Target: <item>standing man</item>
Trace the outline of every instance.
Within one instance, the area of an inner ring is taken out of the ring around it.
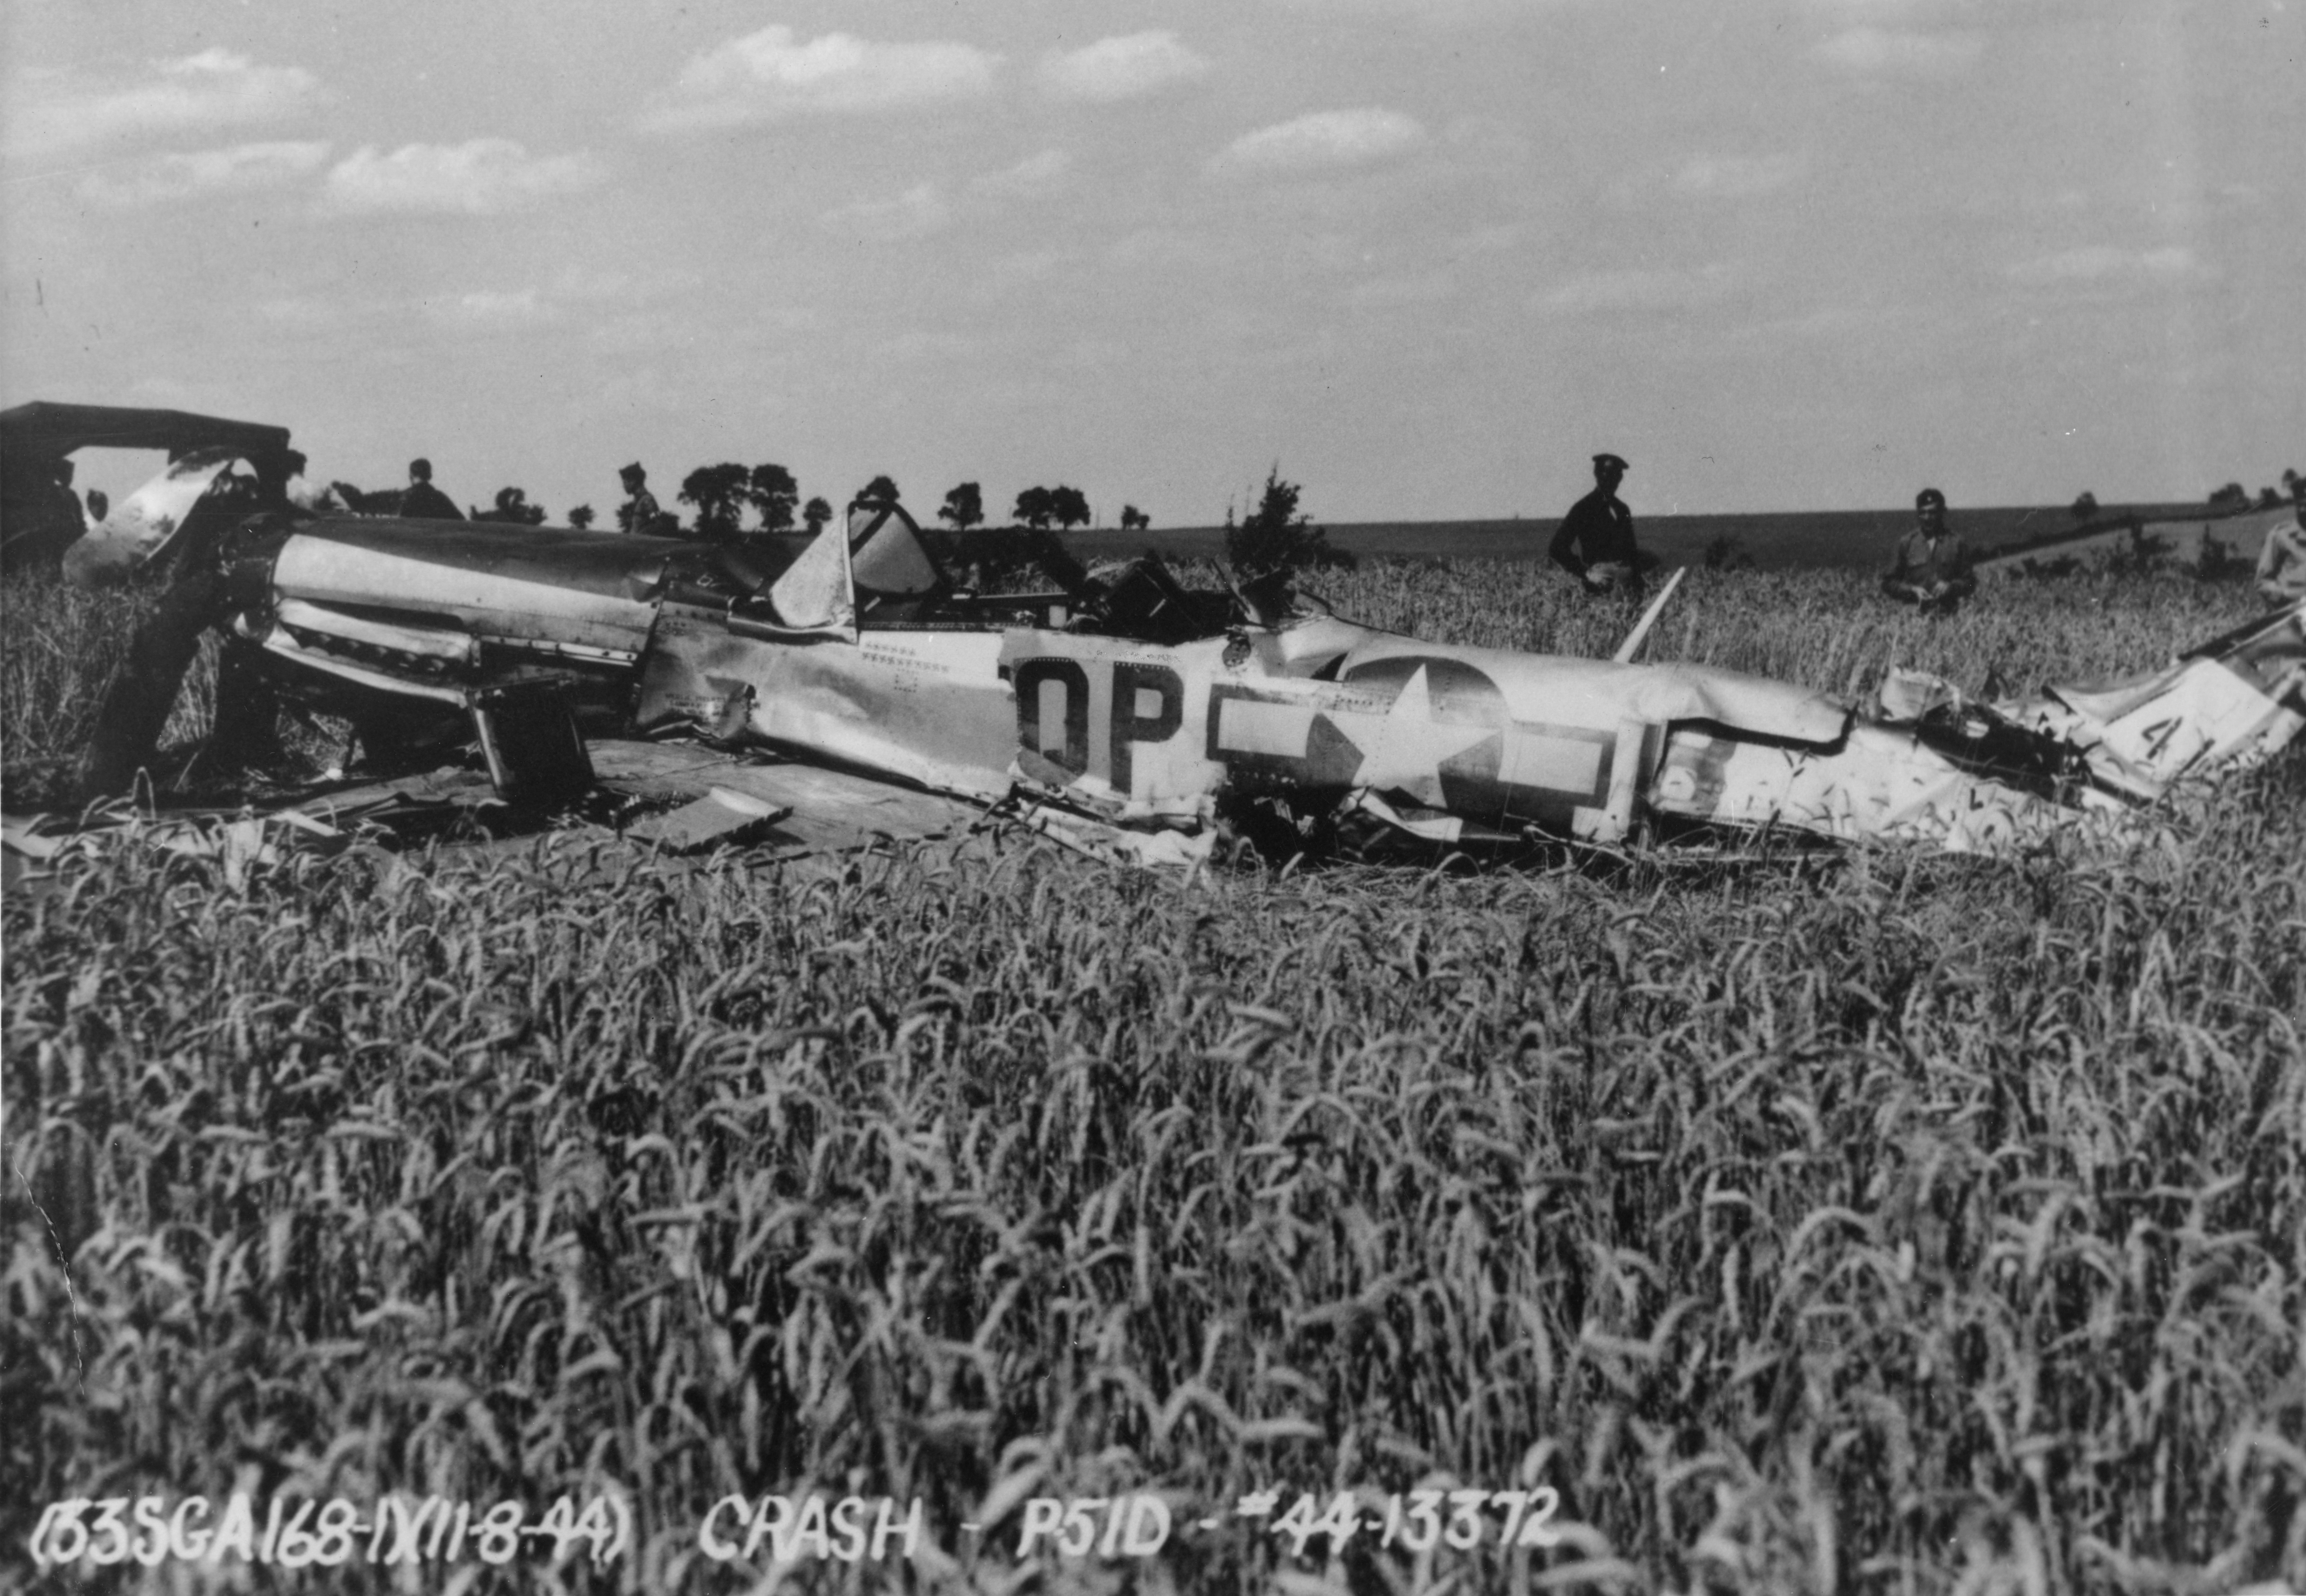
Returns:
[[[1947,528],[1944,494],[1934,487],[1922,490],[1916,499],[1917,527],[1900,541],[1893,565],[1882,579],[1882,592],[1893,599],[1916,604],[1924,615],[1951,615],[1976,590],[1976,579],[1971,571],[1971,559],[1960,538]]]
[[[1552,537],[1548,552],[1552,562],[1580,579],[1588,594],[1618,593],[1638,600],[1644,586],[1632,519],[1627,507],[1616,497],[1616,491],[1628,467],[1625,460],[1606,451],[1592,457],[1597,488],[1575,504]]]
[[[452,499],[431,484],[431,465],[427,458],[419,457],[409,464],[410,486],[404,491],[398,513],[401,518],[461,521],[465,518]]]
[[[2306,595],[2306,478],[2300,478],[2293,486],[2293,523],[2269,527],[2255,570],[2257,592],[2272,605],[2285,605]]]
[[[660,512],[657,501],[646,487],[646,474],[644,467],[636,461],[620,469],[619,477],[629,498],[618,510],[620,529],[632,534],[648,534],[653,533]]]

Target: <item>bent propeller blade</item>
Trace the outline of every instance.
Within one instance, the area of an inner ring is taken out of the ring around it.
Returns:
[[[1677,568],[1654,600],[1650,603],[1632,631],[1612,657],[1613,663],[1629,664],[1686,573],[1687,567]]]

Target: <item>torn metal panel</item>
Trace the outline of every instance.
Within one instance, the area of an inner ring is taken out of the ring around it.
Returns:
[[[688,742],[661,742],[614,738],[593,739],[588,747],[598,781],[606,788],[636,796],[675,794],[689,797],[700,796],[709,785],[708,772],[717,772],[739,762],[739,755]]]
[[[2050,688],[2046,697],[2072,718],[2059,717],[2037,703],[1997,706],[2007,717],[2085,747],[2095,768],[2104,763],[2105,776],[2165,786],[2177,778],[2260,761],[2293,741],[2306,725],[2306,599],[2194,648],[2166,670],[2131,679],[2112,689]]]
[[[364,819],[386,819],[423,813],[438,813],[458,808],[473,808],[497,802],[493,783],[484,773],[446,767],[386,781],[327,788],[298,800],[300,809],[329,824],[346,828]]]
[[[997,670],[1001,637],[993,632],[878,632],[865,628],[853,646],[815,644],[771,649],[749,679],[754,689],[747,723],[748,733],[780,747],[806,750],[934,788],[996,796],[1006,789],[1005,769],[1016,727],[1012,696]]]
[[[1027,806],[1015,817],[1027,829],[1073,851],[1106,863],[1150,868],[1194,869],[1209,862],[1217,838],[1214,828],[1191,833],[1169,830],[1149,832],[1136,831],[1044,806]]]
[[[213,448],[191,451],[114,507],[105,520],[65,549],[62,568],[67,580],[82,586],[123,580],[149,562],[168,558],[194,508],[240,457],[234,449]]]
[[[636,722],[648,729],[685,722],[720,736],[738,736],[874,770],[927,788],[976,793],[989,801],[1006,793],[1016,722],[1012,692],[1000,675],[1001,633],[986,631],[862,631],[854,641],[796,633],[781,640],[749,634],[710,611],[667,609],[662,642],[642,670]]]
[[[2162,670],[2090,687],[2054,687],[2031,698],[1974,704],[1950,684],[1921,673],[1897,672],[1883,685],[1879,711],[1886,722],[1959,731],[1977,741],[1999,732],[2006,745],[2032,738],[2042,752],[2064,755],[2098,789],[2143,802],[2158,798],[2182,779],[2203,777],[2265,759],[2296,739],[2306,724],[2306,602],[2299,602],[2195,648]],[[2028,773],[2003,760],[2003,780],[2020,781]]]
[[[667,816],[634,825],[627,834],[681,848],[710,845],[730,832],[756,827],[755,841],[781,854],[833,851],[884,840],[909,840],[949,834],[974,824],[984,813],[976,806],[847,772],[794,763],[768,763],[690,746],[603,739],[592,745],[594,767],[602,786],[635,797],[679,797],[690,800],[674,824]]]
[[[1699,725],[1677,728],[1669,738],[1647,796],[1648,807],[1661,815],[1732,827],[1791,829],[1844,841],[1872,840],[1933,844],[1952,851],[1987,851],[2036,839],[2059,823],[2060,809],[2021,789],[1971,775],[1907,732],[1861,721],[1831,751],[1740,739]]]
[[[770,807],[717,787],[704,796],[677,809],[647,819],[626,829],[628,839],[654,845],[676,854],[696,852],[710,847],[746,845],[767,841],[776,823],[789,816],[790,810]]]
[[[765,605],[756,612],[740,607],[744,619],[761,627],[764,636],[823,634],[840,639],[854,641],[856,618],[849,536],[822,535],[772,585]]]

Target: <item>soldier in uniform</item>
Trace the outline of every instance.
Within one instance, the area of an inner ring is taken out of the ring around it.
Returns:
[[[2293,487],[2294,513],[2293,524],[2269,526],[2255,571],[2255,585],[2259,594],[2271,605],[2287,604],[2306,594],[2306,478],[2301,478]]]
[[[404,518],[462,521],[465,517],[453,500],[431,483],[431,465],[428,459],[419,457],[409,464],[410,486],[404,491],[398,513]]]
[[[9,468],[4,509],[0,510],[0,565],[12,571],[21,567],[54,573],[60,569],[64,551],[84,534],[89,525],[81,499],[73,490],[74,463],[68,457],[0,462]]]
[[[1590,594],[1618,593],[1638,599],[1642,592],[1641,561],[1629,510],[1615,493],[1628,466],[1625,460],[1606,451],[1592,457],[1597,487],[1576,504],[1559,526],[1548,550],[1551,561],[1579,579]]]
[[[647,488],[645,469],[636,461],[619,469],[620,481],[630,498],[619,508],[618,516],[621,530],[635,534],[650,534],[655,531],[660,512],[657,501]]]
[[[1969,554],[1960,538],[1947,528],[1945,496],[1934,487],[1923,489],[1916,499],[1917,527],[1900,541],[1893,565],[1882,579],[1883,593],[1894,599],[1916,604],[1924,615],[1951,615],[1977,588]]]

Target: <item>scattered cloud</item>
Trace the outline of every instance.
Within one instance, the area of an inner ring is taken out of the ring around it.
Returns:
[[[1286,9],[1321,16],[1349,13],[1383,18],[1397,17],[1433,25],[1448,26],[1506,20],[1560,9],[1576,0],[1279,0]]]
[[[1490,223],[1480,225],[1448,235],[1443,242],[1444,252],[1452,258],[1525,249],[1528,243],[1531,231],[1526,224],[1519,222]]]
[[[1506,117],[1489,115],[1463,113],[1455,116],[1441,129],[1438,137],[1462,169],[1503,175],[1528,166],[1540,148],[1527,128]]]
[[[2008,269],[2007,277],[2026,286],[2139,283],[2178,283],[2210,275],[2190,249],[2176,245],[2137,251],[2103,245],[2077,248],[2018,263]]]
[[[944,228],[951,221],[951,209],[932,183],[924,183],[891,200],[861,200],[839,208],[821,218],[821,224],[830,231],[864,242],[899,242],[923,237]]]
[[[1396,158],[1426,141],[1425,130],[1416,119],[1399,112],[1374,107],[1316,113],[1260,129],[1238,138],[1210,162],[1211,170],[1285,174],[1336,170],[1365,166]]]
[[[1180,42],[1173,30],[1157,30],[1102,39],[1073,51],[1050,51],[1041,58],[1037,74],[1043,90],[1057,98],[1106,103],[1140,98],[1207,74],[1209,63]]]
[[[1809,0],[1810,9],[1820,13],[1846,19],[1861,18],[1875,22],[1895,20],[1910,21],[1923,17],[1931,12],[1942,12],[1960,0]]]
[[[1535,307],[1556,316],[1575,316],[1611,312],[1680,310],[1718,303],[1730,292],[1735,280],[1731,269],[1721,263],[1699,269],[1632,269],[1582,275],[1538,295]]]
[[[1786,187],[1799,175],[1803,163],[1794,155],[1759,157],[1699,155],[1684,165],[1673,178],[1673,188],[1681,193],[1708,198],[1743,199],[1756,197]]]
[[[1855,24],[1926,27],[1944,25],[1967,19],[2018,22],[2061,14],[2095,17],[2101,9],[2100,0],[1807,0],[1808,9],[1821,15]]]
[[[1050,280],[1079,258],[1079,251],[1067,248],[1046,248],[1011,252],[990,259],[979,269],[979,288],[987,294],[996,295],[1016,290],[1032,288]]]
[[[1940,343],[1945,335],[1938,311],[1875,299],[1866,303],[1817,304],[1790,314],[1739,322],[1719,329],[1715,335],[1731,345],[1781,349],[1788,341],[1842,346],[1859,344],[1874,349],[1894,350]]]
[[[26,73],[14,75],[8,86],[4,145],[10,155],[44,157],[90,149],[136,137],[177,134],[284,119],[312,108],[329,99],[317,77],[302,68],[262,66],[220,46],[182,58],[155,63],[142,81],[125,86],[94,83],[77,73]]]
[[[978,358],[986,349],[985,340],[978,336],[943,329],[911,329],[894,335],[875,346],[875,358],[897,363],[965,362]]]
[[[512,331],[560,320],[559,312],[547,302],[541,289],[533,286],[516,290],[474,290],[431,303],[428,307],[435,320],[452,327],[478,331]]]
[[[585,346],[597,353],[619,356],[645,356],[668,347],[678,347],[689,341],[685,321],[679,316],[652,309],[612,314],[585,328]]]
[[[1458,292],[1457,274],[1451,269],[1442,268],[1416,273],[1379,277],[1354,286],[1343,295],[1343,303],[1354,309],[1375,310],[1411,306],[1428,306],[1455,298]]]
[[[584,153],[533,158],[520,143],[486,137],[457,145],[409,144],[386,155],[374,146],[364,146],[329,170],[323,192],[328,208],[341,212],[428,212],[472,215],[496,214],[556,195],[581,191],[601,182],[605,175],[596,159]]]
[[[778,24],[735,39],[691,60],[674,84],[640,120],[647,131],[676,132],[734,126],[811,114],[867,113],[982,98],[991,92],[1000,56],[962,43],[945,41],[879,43],[835,31],[803,43],[790,27]]]
[[[119,170],[98,168],[82,179],[78,190],[85,199],[106,207],[124,208],[272,188],[316,171],[325,162],[331,147],[327,141],[256,142],[216,149],[151,156]]]
[[[445,326],[478,330],[506,330],[575,321],[597,340],[602,328],[625,320],[645,320],[658,330],[672,320],[661,307],[695,286],[695,274],[681,268],[646,264],[636,269],[602,269],[571,261],[534,284],[516,288],[482,287],[410,294],[386,292],[329,292],[291,294],[264,300],[255,306],[255,316],[285,332],[332,332],[383,322],[403,327],[414,316]]]
[[[975,178],[970,186],[978,192],[1000,197],[1029,197],[1047,192],[1060,186],[1072,169],[1073,160],[1068,152],[1050,148],[1029,157],[1010,167]]]
[[[264,321],[290,330],[326,330],[341,325],[347,319],[342,306],[328,297],[310,295],[287,295],[263,301],[254,307],[254,314]]]
[[[1058,351],[1050,363],[1057,369],[1088,372],[1109,372],[1118,377],[1133,358],[1134,352],[1130,343],[1120,338],[1086,337],[1072,339]]]
[[[1107,267],[1154,273],[1172,273],[1220,267],[1235,258],[1234,246],[1215,232],[1164,226],[1140,226],[1104,244],[1101,253]]]
[[[1857,73],[1935,78],[1956,73],[1974,64],[1984,52],[1984,35],[1971,30],[1932,33],[1862,26],[1839,32],[1813,47],[1814,57],[1830,65]]]

